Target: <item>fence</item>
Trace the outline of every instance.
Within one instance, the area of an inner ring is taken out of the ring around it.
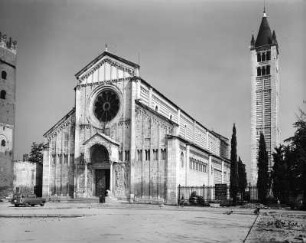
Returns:
[[[225,184],[217,184],[214,186],[183,186],[179,185],[178,188],[178,203],[182,200],[188,200],[191,196],[192,193],[202,197],[204,201],[209,202],[230,200],[230,190],[229,185]],[[237,201],[240,202],[244,201],[249,202],[257,202],[258,200],[258,195],[257,188],[253,186],[250,186],[245,189],[245,192],[237,194]]]

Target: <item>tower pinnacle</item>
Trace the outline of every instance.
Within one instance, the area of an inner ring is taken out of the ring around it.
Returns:
[[[266,13],[265,0],[264,1],[264,6],[263,17],[267,17]]]

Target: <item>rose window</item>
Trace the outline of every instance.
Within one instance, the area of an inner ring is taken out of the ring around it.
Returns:
[[[107,122],[113,119],[117,114],[119,110],[120,105],[120,101],[118,96],[116,92],[112,90],[104,90],[97,96],[95,101],[94,104],[94,112],[97,119],[101,122]]]

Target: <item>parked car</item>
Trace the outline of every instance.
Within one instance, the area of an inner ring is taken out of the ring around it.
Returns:
[[[35,194],[29,194],[25,195],[21,193],[17,193],[19,194],[14,194],[12,199],[11,202],[13,204],[17,207],[20,206],[33,206],[37,205],[44,206],[45,202],[46,204],[46,199],[44,198],[38,197],[37,198]]]

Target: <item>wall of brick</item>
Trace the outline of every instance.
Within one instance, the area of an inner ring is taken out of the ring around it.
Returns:
[[[0,197],[5,196],[11,193],[13,188],[13,159],[14,137],[15,115],[16,73],[16,52],[15,45],[8,44],[8,39],[5,39],[0,33],[0,91],[6,91],[5,99],[0,97]],[[2,72],[6,72],[6,77],[2,77]]]

